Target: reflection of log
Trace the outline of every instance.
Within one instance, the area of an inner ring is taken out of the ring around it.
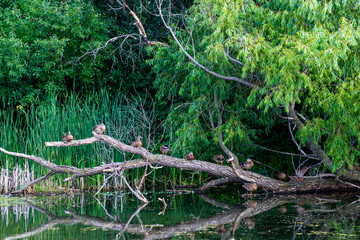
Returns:
[[[54,147],[64,147],[77,146],[99,142],[104,142],[122,152],[127,152],[140,155],[143,158],[119,163],[104,164],[93,168],[89,168],[81,169],[71,166],[56,165],[39,157],[20,153],[10,152],[0,147],[0,151],[10,155],[26,158],[34,161],[40,165],[55,173],[62,173],[73,175],[64,181],[72,181],[77,178],[112,172],[118,172],[130,169],[142,167],[149,165],[157,165],[175,168],[181,168],[185,170],[198,171],[206,172],[210,174],[222,178],[215,185],[222,182],[226,182],[227,179],[245,182],[255,182],[261,188],[267,191],[280,193],[283,192],[292,192],[311,191],[332,190],[336,191],[353,189],[355,187],[338,182],[333,178],[316,178],[306,179],[300,182],[295,181],[289,182],[284,182],[274,179],[252,172],[238,169],[236,175],[231,167],[218,165],[210,162],[196,160],[190,161],[160,154],[153,154],[149,152],[144,148],[136,148],[125,144],[107,135],[98,135],[93,132],[94,137],[78,140],[74,140],[68,143],[60,142],[47,142],[45,146]]]
[[[168,238],[179,235],[188,233],[192,233],[209,229],[222,228],[226,224],[234,223],[233,231],[237,230],[240,220],[248,219],[271,209],[280,207],[287,203],[302,203],[310,205],[315,203],[319,203],[319,195],[299,195],[295,196],[291,195],[283,195],[259,201],[255,204],[253,199],[246,209],[245,204],[241,206],[237,206],[226,204],[210,198],[204,195],[200,196],[208,203],[230,210],[226,212],[217,214],[211,217],[207,218],[192,220],[184,223],[171,226],[164,226],[156,223],[152,225],[130,224],[131,218],[139,213],[144,205],[139,207],[130,218],[127,224],[115,222],[109,222],[98,218],[80,215],[75,212],[68,212],[73,216],[69,217],[57,217],[47,211],[33,205],[31,206],[36,209],[47,214],[51,220],[47,223],[42,225],[34,230],[6,238],[7,239],[18,239],[33,236],[53,227],[58,224],[70,225],[78,223],[91,226],[98,227],[105,230],[111,230],[120,232],[124,231],[136,235],[146,235],[146,239],[159,239]],[[333,211],[340,217],[359,212],[360,201],[356,200],[348,204],[342,205]],[[312,219],[311,213],[317,214],[318,209],[308,209],[300,214],[303,219]],[[325,203],[332,202],[329,195],[323,197]],[[247,227],[253,227],[254,220],[249,221],[252,225]]]

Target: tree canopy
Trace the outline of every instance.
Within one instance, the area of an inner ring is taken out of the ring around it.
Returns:
[[[169,38],[171,47],[154,49],[156,56],[151,62],[157,75],[155,85],[159,90],[157,94],[160,99],[175,100],[169,119],[175,122],[178,135],[182,140],[184,145],[209,146],[218,140],[211,126],[221,114],[223,121],[222,130],[226,138],[225,143],[231,144],[238,154],[244,154],[247,144],[259,142],[265,131],[272,130],[271,135],[280,129],[273,126],[280,126],[290,132],[287,140],[277,138],[277,143],[289,141],[293,148],[304,149],[304,158],[313,156],[332,170],[351,168],[358,162],[359,154],[359,67],[359,5],[357,1],[313,1],[298,0],[246,1],[242,0],[232,1],[215,0],[211,1],[196,0],[186,16],[186,26],[181,28],[173,27],[177,39]],[[234,76],[255,86],[250,87],[239,82],[221,79],[206,72],[186,57],[177,44],[176,40],[184,47],[187,53],[208,69],[224,76]],[[264,126],[263,130],[257,126],[260,124]],[[293,141],[290,134],[294,135]]]

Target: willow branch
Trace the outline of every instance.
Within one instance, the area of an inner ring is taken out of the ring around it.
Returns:
[[[189,60],[190,60],[197,66],[206,72],[212,75],[213,76],[226,80],[235,81],[252,88],[256,88],[258,86],[254,84],[246,81],[242,79],[235,77],[227,76],[219,74],[213,71],[201,64],[186,51],[176,36],[175,32],[173,30],[166,22],[162,13],[161,5],[157,0],[156,2],[158,5],[159,14],[163,23],[167,29],[168,29],[176,43]]]

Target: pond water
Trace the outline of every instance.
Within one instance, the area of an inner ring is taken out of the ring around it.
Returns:
[[[149,192],[145,195],[151,202],[144,207],[133,195],[120,193],[102,194],[95,196],[91,194],[63,195],[28,197],[16,197],[0,196],[1,230],[0,239],[133,239],[301,239],[359,239],[360,233],[360,219],[358,214],[360,210],[360,199],[355,195],[338,196],[332,195],[280,196],[271,197],[261,196],[255,196],[251,199],[240,198],[227,202],[204,195],[172,193],[168,192],[159,193]],[[163,198],[167,204],[166,210],[159,198]]]

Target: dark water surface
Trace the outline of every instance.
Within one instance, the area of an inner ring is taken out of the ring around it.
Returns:
[[[95,197],[90,194],[23,197],[25,198],[0,196],[1,229],[0,234],[0,239],[147,239],[314,239],[359,239],[360,233],[360,224],[359,220],[360,204],[359,198],[355,195],[340,196],[320,195],[295,196],[255,197],[251,200],[240,198],[235,202],[229,203],[203,195],[164,193],[147,193],[146,197],[151,201],[145,206],[130,194],[117,194],[101,194]],[[158,198],[165,198],[168,207],[163,211],[164,205]]]

